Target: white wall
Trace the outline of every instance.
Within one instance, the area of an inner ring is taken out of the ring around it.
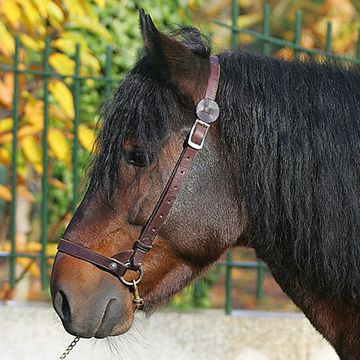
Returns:
[[[137,318],[134,329],[130,334],[111,340],[81,340],[66,360],[111,360],[115,359],[128,360],[221,360],[332,360],[338,359],[333,350],[313,329],[307,320],[301,314],[286,314],[243,312],[238,312],[233,316],[225,316],[222,311],[203,311],[191,313],[183,313],[163,312],[155,315],[150,319]],[[44,360],[57,359],[73,338],[64,331],[57,317],[49,305],[9,304],[11,305],[0,305],[0,360]]]

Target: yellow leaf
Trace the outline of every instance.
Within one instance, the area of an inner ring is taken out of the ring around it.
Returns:
[[[18,28],[21,18],[21,11],[19,7],[15,2],[9,0],[2,3],[1,10],[4,16],[8,21],[14,28]]]
[[[56,158],[65,162],[70,162],[71,160],[71,148],[69,143],[61,131],[58,129],[51,128],[49,131],[48,138],[49,145]]]
[[[35,138],[31,136],[26,136],[22,141],[22,149],[24,154],[28,161],[30,161],[33,165],[37,164],[41,164],[42,160],[42,148]]]
[[[37,7],[38,11],[42,18],[46,18],[47,16],[47,7],[50,0],[32,0],[36,7]]]
[[[90,68],[92,72],[100,73],[101,69],[101,66],[99,60],[94,56],[88,52],[83,51],[81,55],[81,63]]]
[[[43,174],[43,168],[42,164],[38,163],[33,165],[35,166],[34,167],[37,173],[39,174]]]
[[[3,76],[4,81],[0,81],[0,103],[8,109],[12,108],[13,97],[14,81],[14,76],[12,73],[8,73]],[[0,29],[1,27],[1,21],[0,23]],[[1,34],[1,29],[0,31],[0,36]],[[0,43],[1,45],[1,40]]]
[[[19,129],[18,134],[19,139],[21,139],[24,137],[28,136],[32,136],[39,133],[39,129],[36,127],[29,125],[24,125]]]
[[[59,105],[66,114],[66,115],[72,119],[74,118],[74,108],[73,97],[71,92],[68,88],[63,82],[56,80],[55,80],[50,83],[49,88],[50,91]]]
[[[8,55],[13,55],[14,53],[15,46],[14,45],[14,40],[12,36],[8,31],[3,22],[0,21],[0,40],[1,38],[0,45],[0,50],[3,54]]]
[[[37,26],[38,23],[41,23],[41,19],[40,15],[37,10],[31,2],[30,0],[18,0],[19,5],[21,5],[23,9],[23,15],[28,19],[29,23],[33,26]]]
[[[47,9],[48,19],[52,26],[56,28],[58,30],[62,30],[63,27],[62,24],[64,20],[64,14],[62,10],[55,2],[51,1],[50,0],[47,4]]]
[[[74,74],[75,68],[75,62],[66,55],[64,54],[58,53],[54,53],[56,54],[52,54],[49,58],[49,62],[50,64],[59,74],[64,75],[70,75]]]
[[[19,129],[17,135],[18,133],[18,138],[19,140],[23,138],[28,136],[32,136],[39,133],[39,129],[36,128],[30,125],[25,125],[20,128]],[[7,143],[12,141],[13,139],[13,133],[11,132],[6,132],[2,134],[0,134],[0,143]]]
[[[34,97],[28,97],[28,100],[25,106],[24,111],[24,119],[27,123],[31,124],[31,126],[39,130],[43,130],[44,114],[44,106],[43,101],[38,100]]]
[[[75,52],[76,44],[75,42],[69,39],[59,38],[52,42],[52,47],[62,51],[64,52],[73,53]]]
[[[86,66],[90,68],[92,72],[100,73],[101,67],[99,60],[91,53],[86,43],[83,40],[81,44],[76,36],[74,39],[66,38],[62,37],[53,41],[52,44],[53,48],[57,48],[57,49],[67,53],[74,54],[75,52],[77,42],[81,45],[81,54],[80,58],[81,64]]]
[[[0,120],[0,133],[2,133],[7,132],[12,130],[13,126],[13,119],[9,117]]]
[[[20,165],[22,166],[18,166],[17,171],[18,176],[21,178],[26,179],[29,175],[29,168],[25,165]],[[41,174],[43,173],[41,172],[37,172]]]
[[[71,16],[77,17],[81,17],[86,16],[82,7],[78,0],[77,1],[71,0],[63,0],[67,11]]]
[[[92,151],[95,141],[95,135],[94,131],[90,129],[83,124],[82,123],[79,127],[79,140],[83,147],[89,151]]]
[[[93,9],[93,8],[88,0],[78,0],[78,1],[83,9],[87,17],[91,18],[91,20],[97,22],[99,21],[98,17],[96,13]]]
[[[12,141],[13,139],[13,134],[10,132],[0,135],[0,144],[4,144]]]
[[[1,164],[10,165],[11,163],[11,157],[9,151],[5,148],[4,147],[0,147],[0,162]]]
[[[10,202],[12,200],[12,196],[11,192],[9,188],[5,186],[0,184],[0,198],[8,202]]]
[[[27,35],[23,33],[23,34],[20,35],[21,42],[27,47],[33,50],[39,51],[44,49],[45,45],[44,41],[37,39],[36,40]]]

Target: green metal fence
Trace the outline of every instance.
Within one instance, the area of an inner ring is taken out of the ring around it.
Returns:
[[[108,97],[111,92],[113,84],[120,80],[111,77],[112,63],[112,48],[108,45],[106,55],[106,62],[105,75],[101,77],[80,76],[80,59],[81,53],[79,44],[77,44],[74,58],[75,64],[74,74],[65,76],[52,72],[49,62],[51,51],[50,43],[51,39],[47,38],[45,42],[45,47],[43,55],[43,70],[34,70],[29,68],[23,69],[20,65],[19,55],[22,45],[17,36],[15,39],[15,52],[12,66],[5,65],[0,63],[0,73],[14,73],[13,108],[12,114],[13,122],[12,136],[13,134],[11,169],[11,191],[12,197],[10,213],[10,238],[11,248],[10,252],[4,251],[0,251],[0,259],[5,258],[9,259],[10,288],[14,288],[17,282],[23,277],[24,273],[22,273],[16,278],[16,259],[21,258],[40,260],[41,264],[41,281],[43,289],[47,287],[49,279],[49,261],[53,256],[47,256],[48,234],[48,191],[49,187],[48,176],[48,164],[49,156],[48,151],[49,147],[48,140],[49,122],[50,118],[49,113],[49,83],[50,79],[71,80],[71,85],[74,102],[74,123],[73,134],[74,138],[72,152],[73,189],[72,209],[74,213],[78,203],[79,185],[79,155],[78,157],[79,143],[80,105],[81,100],[80,95],[80,86],[81,82],[91,79],[92,80],[105,83],[105,96]],[[42,144],[43,154],[42,158],[43,172],[41,179],[41,208],[40,213],[41,235],[40,240],[42,245],[42,249],[40,253],[24,253],[16,251],[16,218],[18,179],[17,173],[18,167],[18,142],[19,120],[20,119],[19,108],[20,93],[19,88],[19,79],[21,75],[34,75],[43,77],[43,98],[44,106]]]
[[[19,55],[21,46],[20,41],[16,37],[15,46],[15,53],[12,67],[0,63],[0,72],[9,72],[14,74],[13,106],[13,129],[11,185],[12,199],[10,215],[10,236],[11,248],[10,252],[0,252],[0,258],[9,259],[10,284],[13,288],[20,277],[16,278],[16,258],[26,258],[40,260],[41,264],[41,278],[43,289],[48,285],[49,265],[49,258],[47,254],[48,234],[47,230],[48,220],[48,153],[49,107],[49,81],[53,78],[67,80],[71,78],[75,113],[73,134],[74,138],[72,155],[73,171],[73,189],[72,210],[74,211],[78,203],[79,173],[79,158],[78,160],[80,111],[81,98],[80,87],[82,82],[89,79],[105,83],[105,95],[108,96],[111,92],[113,83],[119,81],[111,77],[112,59],[112,50],[109,46],[107,50],[105,75],[101,77],[86,77],[80,75],[80,58],[81,54],[80,45],[77,45],[74,58],[75,64],[75,70],[73,75],[63,76],[52,72],[49,62],[49,57],[51,53],[50,39],[47,39],[43,56],[43,70],[24,69],[20,67]],[[42,248],[41,252],[36,254],[20,253],[16,251],[16,229],[15,214],[16,216],[18,145],[19,109],[20,92],[19,87],[19,78],[21,74],[41,76],[43,80],[43,98],[44,104],[43,125],[43,172],[41,186],[41,240]],[[294,38],[293,42],[271,36],[270,21],[271,9],[269,4],[264,4],[262,32],[238,27],[239,5],[238,0],[232,0],[232,16],[231,25],[215,20],[215,24],[228,29],[231,33],[231,47],[239,46],[239,35],[244,34],[252,36],[254,40],[262,42],[262,52],[266,55],[271,55],[273,47],[283,47],[292,49],[294,53],[294,58],[298,59],[302,53],[313,55],[319,55],[329,58],[340,58],[356,65],[360,65],[360,35],[358,40],[356,53],[354,57],[346,57],[333,54],[332,45],[332,24],[328,22],[325,50],[303,48],[301,44],[302,24],[302,12],[297,12],[294,27]],[[255,269],[257,273],[257,296],[260,300],[264,295],[263,283],[266,266],[262,261],[233,261],[233,254],[229,252],[225,261],[218,265],[225,267],[226,275],[226,299],[225,312],[230,315],[232,308],[232,272],[237,269]]]

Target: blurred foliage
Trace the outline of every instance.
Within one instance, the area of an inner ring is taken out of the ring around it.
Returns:
[[[220,274],[220,267],[215,267],[207,273],[205,277],[195,283],[190,285],[181,292],[179,294],[175,295],[172,301],[168,306],[171,309],[184,310],[192,308],[210,308],[213,306],[210,295],[210,291],[213,286],[218,282]]]
[[[272,36],[294,41],[295,18],[297,10],[303,13],[301,45],[308,48],[318,48],[325,49],[327,25],[328,21],[332,21],[333,27],[332,36],[334,53],[356,55],[358,35],[360,27],[360,0],[315,0],[311,1],[301,0],[271,0],[267,1],[272,7],[270,22]],[[262,31],[263,12],[264,0],[238,0],[239,10],[238,27]],[[227,0],[219,2],[214,0],[207,3],[206,10],[204,14],[208,19],[218,19],[228,24],[231,24],[231,16],[232,0]],[[216,49],[223,49],[229,47],[230,41],[230,31],[213,24],[211,28]],[[239,38],[241,45],[257,50],[261,48],[261,41],[257,42],[249,35],[241,34]],[[293,59],[293,51],[288,49],[278,49],[273,49],[280,56]]]

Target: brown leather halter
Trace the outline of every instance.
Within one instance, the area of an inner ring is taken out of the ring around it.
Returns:
[[[140,237],[134,244],[132,250],[125,251],[109,257],[102,255],[80,245],[61,238],[58,247],[59,251],[91,263],[119,278],[124,285],[129,286],[134,293],[134,301],[138,309],[142,307],[143,302],[138,293],[137,285],[143,277],[144,273],[142,266],[142,262],[145,256],[151,249],[156,236],[167,217],[176,200],[179,191],[184,181],[187,172],[190,168],[192,161],[198,150],[202,149],[206,136],[210,126],[219,116],[219,107],[215,101],[220,75],[220,68],[218,56],[210,56],[210,62],[211,68],[205,97],[197,104],[196,111],[197,117],[184,144],[184,148],[151,215],[141,233]],[[140,272],[138,278],[131,282],[123,277],[128,270]]]

